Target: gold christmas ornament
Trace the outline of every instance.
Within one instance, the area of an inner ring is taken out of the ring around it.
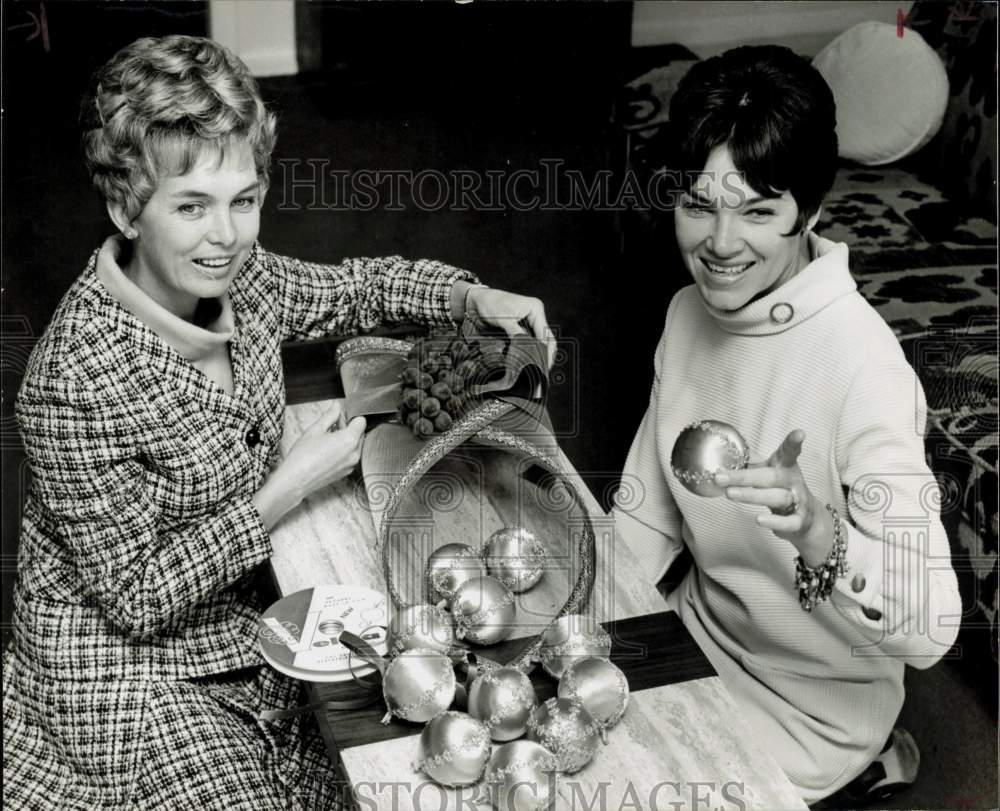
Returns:
[[[732,425],[714,420],[704,420],[687,426],[680,433],[672,450],[671,467],[675,476],[690,491],[702,496],[711,497],[724,495],[725,490],[714,483],[714,476],[717,472],[740,470],[748,467],[750,454],[746,441]]]
[[[461,786],[475,783],[483,773],[491,750],[491,740],[485,725],[464,712],[446,711],[432,718],[422,731],[419,742],[416,769],[422,771],[439,784],[450,786]]]
[[[513,592],[494,577],[482,576],[465,581],[457,589],[451,603],[451,609],[456,629],[456,637],[481,645],[492,645],[506,638],[513,630],[516,614]]]
[[[397,612],[390,621],[388,629],[388,650],[394,655],[406,650],[416,648],[426,648],[448,654],[455,648],[455,634],[451,615],[440,607],[424,604],[405,607]]]
[[[455,696],[456,681],[451,660],[446,655],[434,650],[417,648],[404,651],[389,663],[384,672],[383,694],[388,710],[381,722],[388,723],[393,715],[414,722],[426,722],[450,706]]]
[[[568,666],[577,660],[589,657],[609,658],[611,649],[611,640],[609,635],[597,622],[594,618],[582,615],[570,614],[559,618],[545,632],[539,652],[539,658],[544,669],[556,679],[560,679]]]
[[[441,546],[430,555],[426,567],[426,579],[430,602],[437,604],[443,601],[450,601],[458,587],[467,580],[487,574],[486,566],[479,552],[466,544],[452,543]]]
[[[581,704],[565,698],[550,698],[532,712],[528,722],[528,739],[540,743],[555,755],[560,771],[574,773],[584,767],[592,758],[597,748],[600,727],[594,718]]]
[[[506,527],[494,533],[489,538],[483,552],[489,574],[497,578],[515,593],[526,591],[536,585],[543,576],[546,557],[545,549],[534,533],[524,527]]]
[[[527,723],[532,711],[537,705],[537,698],[528,676],[518,669],[509,667],[487,671],[477,677],[470,687],[468,701],[469,714],[484,723],[494,741],[509,741],[520,737],[527,731]]]
[[[557,697],[579,702],[593,717],[600,727],[600,735],[603,742],[607,742],[607,729],[615,725],[625,713],[629,696],[629,685],[623,672],[609,660],[592,657],[578,660],[566,668],[557,688]]]
[[[496,811],[544,811],[552,806],[556,798],[556,776],[558,769],[557,759],[551,752],[537,742],[525,740],[516,740],[497,747],[490,759],[486,769],[485,778],[490,801]]]

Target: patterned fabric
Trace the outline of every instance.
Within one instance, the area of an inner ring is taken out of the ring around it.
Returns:
[[[301,702],[301,685],[266,667],[243,672],[223,682],[119,680],[105,681],[58,681],[35,677],[29,671],[9,669],[4,682],[4,805],[14,809],[57,809],[61,811],[121,807],[140,809],[220,808],[273,809],[334,809],[344,807],[344,776],[332,763],[310,713],[272,722],[258,720],[262,710],[290,708]]]
[[[97,252],[63,300],[30,360],[15,408],[33,477],[25,508],[20,542],[11,655],[4,668],[5,696],[5,748],[14,779],[5,779],[4,797],[25,808],[41,774],[59,774],[50,807],[72,807],[75,797],[99,798],[87,807],[125,804],[144,754],[134,747],[139,735],[163,735],[165,751],[173,748],[169,732],[143,728],[156,686],[261,665],[255,642],[256,618],[263,606],[253,584],[255,569],[271,555],[270,541],[250,498],[276,460],[283,420],[284,392],[279,350],[282,341],[369,329],[384,321],[417,320],[440,326],[450,322],[450,291],[456,279],[474,279],[470,274],[435,262],[356,258],[337,265],[318,265],[272,254],[257,245],[230,289],[236,329],[231,345],[235,392],[226,394],[117,302],[96,278]],[[238,735],[226,735],[234,763],[246,758]],[[177,686],[171,701],[206,703]],[[222,805],[250,796],[220,797]],[[58,694],[75,698],[53,704]]]
[[[998,410],[996,225],[960,208],[909,172],[893,169],[842,170],[826,201],[817,233],[858,247],[852,254],[852,269],[860,291],[892,328],[923,386],[928,400],[927,456],[945,494],[942,511],[963,596],[965,629],[976,633],[984,650],[971,653],[996,658],[998,575],[998,511],[997,502]]]
[[[966,199],[974,203],[985,216],[995,217],[997,165],[997,106],[996,83],[997,49],[997,5],[988,1],[944,2],[932,0],[917,0],[907,16],[907,24],[922,35],[926,42],[935,49],[945,64],[950,84],[950,98],[941,130],[926,152],[927,166],[938,184],[957,200]]]
[[[997,225],[973,212],[964,211],[938,189],[900,167],[856,169],[846,166],[838,173],[834,187],[824,200],[822,216],[817,230],[830,239],[847,242],[852,247],[852,261],[857,255],[896,249],[917,251],[935,247],[956,251],[971,248],[991,248],[996,244]]]

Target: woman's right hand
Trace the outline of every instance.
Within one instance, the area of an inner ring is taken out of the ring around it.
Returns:
[[[310,494],[339,480],[350,473],[359,462],[366,423],[365,417],[356,417],[348,424],[343,413],[342,400],[337,400],[331,409],[311,424],[274,469],[254,496],[254,502],[268,531],[285,514]]]
[[[348,425],[343,410],[343,400],[335,400],[331,410],[322,415],[307,428],[289,451],[278,467],[300,484],[302,498],[348,475],[359,462],[366,423],[365,417],[355,417]]]

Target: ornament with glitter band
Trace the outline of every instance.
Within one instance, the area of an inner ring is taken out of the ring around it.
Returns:
[[[579,771],[592,759],[598,744],[600,726],[589,712],[579,703],[569,699],[552,697],[533,711],[528,722],[528,739],[542,744],[556,756],[560,770],[569,773]]]
[[[493,740],[503,742],[518,738],[526,732],[528,719],[537,704],[537,698],[529,677],[523,672],[511,666],[486,672],[476,678],[469,690],[468,708],[471,716],[482,721],[487,727]]]
[[[576,661],[567,668],[558,684],[557,697],[578,702],[591,713],[600,728],[599,732],[602,742],[607,743],[607,729],[615,725],[625,713],[629,696],[629,688],[627,680],[623,672],[609,660],[592,657]]]
[[[525,591],[536,585],[543,576],[546,557],[544,548],[533,532],[523,527],[506,527],[492,534],[486,544],[483,552],[489,574],[497,578],[506,585],[516,594]]]
[[[470,579],[487,575],[486,566],[479,552],[466,544],[450,543],[440,547],[431,554],[426,565],[426,578],[430,602],[438,604],[442,601],[450,601],[461,584]]]
[[[516,740],[497,747],[491,757],[487,766],[484,780],[491,803],[496,811],[544,811],[552,806],[556,798],[556,777],[559,763],[553,753],[537,742],[525,740]]]
[[[387,725],[393,715],[413,722],[426,722],[450,706],[455,697],[456,681],[451,660],[444,654],[428,649],[417,648],[405,651],[390,662],[385,671],[383,685],[383,694],[388,711],[381,721]]]
[[[456,648],[456,642],[452,616],[441,607],[424,604],[405,607],[397,612],[390,622],[388,630],[388,650],[394,655],[408,649],[425,648],[449,654]]]
[[[723,471],[742,470],[749,465],[750,452],[747,443],[737,430],[730,425],[716,420],[704,420],[687,426],[680,433],[673,447],[671,458],[671,468],[675,476],[688,490],[702,496],[713,497],[724,495],[725,490],[714,482],[715,474]]]
[[[417,770],[422,771],[438,783],[447,786],[460,786],[475,783],[482,774],[490,755],[491,743],[488,731],[484,724],[463,712],[446,711],[431,719],[424,728],[419,738],[417,761],[414,765]]]
[[[539,654],[539,659],[544,669],[552,676],[557,679],[561,678],[566,668],[575,661],[588,657],[609,658],[611,649],[611,640],[609,635],[593,618],[582,615],[570,614],[559,618],[544,633]]]
[[[459,586],[451,602],[451,609],[456,628],[456,637],[481,645],[492,645],[506,638],[513,630],[516,614],[513,592],[494,577],[484,576],[468,580]]]

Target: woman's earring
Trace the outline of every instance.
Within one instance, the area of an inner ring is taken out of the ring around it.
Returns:
[[[126,238],[130,240],[135,239],[138,235],[136,230],[131,228],[127,228],[123,233]]]

